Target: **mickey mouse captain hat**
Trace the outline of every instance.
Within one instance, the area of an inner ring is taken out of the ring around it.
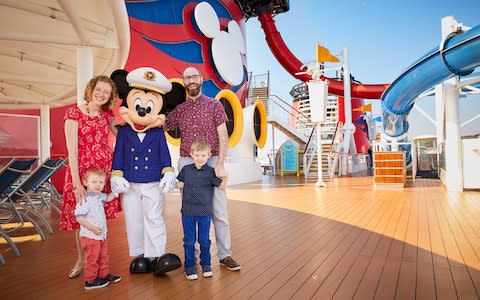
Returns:
[[[172,88],[172,84],[162,73],[155,69],[150,67],[140,67],[129,72],[126,79],[130,87],[153,91],[158,93],[163,94],[170,92]]]

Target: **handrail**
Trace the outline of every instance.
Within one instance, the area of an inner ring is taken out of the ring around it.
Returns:
[[[278,96],[276,95],[270,95],[270,97],[272,97],[276,98],[293,110],[306,119],[310,119],[309,117],[304,114],[303,113],[292,106],[287,102]]]
[[[252,90],[251,82],[252,84],[253,73],[250,71],[247,76],[248,77],[246,91],[247,89],[247,96],[251,94],[251,88]]]
[[[314,135],[316,127],[314,126],[312,126],[312,130],[311,131],[305,147],[305,150],[308,149],[309,146],[312,139],[313,134]]]
[[[331,144],[331,146],[330,150],[329,155],[332,155],[334,151],[333,152],[335,140],[336,139],[338,130],[340,126],[343,126],[343,122],[339,121],[338,121],[335,129]]]
[[[252,99],[256,100],[260,99],[262,100],[267,99],[265,100],[271,101],[270,100],[283,110],[288,113],[288,115],[292,116],[296,116],[292,113],[294,112],[303,117],[308,120],[310,118],[301,112],[284,100],[278,96],[276,95],[269,95],[264,97],[260,96],[251,96],[247,97],[248,103],[251,104],[253,103]],[[311,126],[312,125],[298,118],[297,119],[297,120],[307,127]],[[284,107],[281,105],[279,105],[277,101],[281,102],[282,103],[287,106],[290,110],[288,110]]]

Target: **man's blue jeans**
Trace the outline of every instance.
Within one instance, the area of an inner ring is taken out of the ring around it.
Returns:
[[[209,236],[211,220],[211,215],[205,216],[188,216],[182,215],[182,220],[184,236],[184,249],[185,257],[184,268],[191,268],[195,267],[195,245],[197,233],[197,224],[198,226],[198,241],[200,245],[200,266],[211,266],[211,256],[210,251],[211,241]]]

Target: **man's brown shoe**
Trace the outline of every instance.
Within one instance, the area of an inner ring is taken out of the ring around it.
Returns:
[[[220,259],[220,264],[227,268],[228,270],[232,271],[236,271],[241,269],[241,265],[240,265],[230,256],[228,256],[221,260]]]

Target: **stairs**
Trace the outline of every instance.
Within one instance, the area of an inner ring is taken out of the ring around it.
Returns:
[[[329,158],[336,150],[341,142],[340,138],[342,123],[338,122],[338,111],[337,98],[330,96],[327,98],[326,109],[326,115],[325,122],[320,125],[320,142],[322,145],[321,161],[319,166],[317,151],[316,133],[311,137],[310,142],[306,147],[304,153],[303,173],[306,178],[318,177],[318,170],[321,169],[323,179],[324,178],[330,178],[330,171],[331,163]]]
[[[249,98],[258,100],[262,101],[264,105],[267,112],[269,112],[269,100],[268,102],[269,95],[269,91],[268,86],[261,86],[259,87],[254,87],[250,89],[250,93]]]
[[[300,132],[292,128],[287,124],[286,123],[276,119],[272,117],[268,117],[267,122],[287,136],[291,139],[298,143],[300,146],[300,148],[304,148],[306,143],[307,143],[308,137],[302,132]]]
[[[331,144],[322,144],[321,166],[322,178],[329,178],[329,159],[330,153],[332,146]],[[304,175],[307,179],[308,178],[318,177],[318,171],[319,167],[318,160],[318,156],[316,152],[312,155],[311,160],[311,164],[308,168],[308,172],[304,171]],[[299,154],[302,155],[303,153]]]
[[[330,174],[331,158],[336,151],[341,140],[341,126],[344,124],[339,124],[339,115],[338,110],[337,97],[331,95],[327,97],[325,105],[326,113],[325,120],[320,127],[320,141],[317,141],[316,130],[316,124],[311,122],[310,103],[308,92],[308,88],[305,83],[301,83],[293,87],[290,93],[294,99],[294,104],[287,102],[277,96],[269,94],[269,73],[251,76],[250,80],[249,95],[246,103],[251,104],[259,100],[264,103],[267,113],[267,121],[273,128],[277,129],[294,141],[299,144],[300,154],[300,167],[305,177],[318,177],[319,170],[324,178],[331,178]],[[317,143],[321,143],[322,147],[321,162],[318,161],[317,147]],[[272,149],[273,157],[270,161],[276,161],[276,153],[277,149]],[[288,114],[286,115],[278,116],[278,112]]]

